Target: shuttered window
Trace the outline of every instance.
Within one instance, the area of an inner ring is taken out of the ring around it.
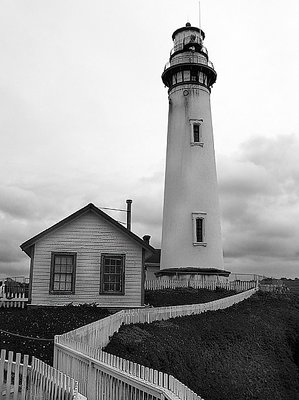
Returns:
[[[101,271],[100,294],[110,294],[114,295],[120,294],[124,294],[125,290],[125,255],[103,254],[101,260]]]
[[[59,253],[53,252],[51,256],[51,267],[50,286],[50,290],[49,290],[51,294],[71,294],[75,293],[75,285],[76,263],[76,253],[71,253],[63,252]]]

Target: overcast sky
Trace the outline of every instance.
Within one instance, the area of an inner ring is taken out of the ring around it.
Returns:
[[[160,247],[168,107],[167,89],[162,86],[161,75],[172,45],[171,34],[188,21],[198,27],[198,2],[194,0],[127,1],[115,0],[1,0],[0,5],[0,139],[0,275],[29,275],[29,258],[18,248],[21,243],[92,201],[98,207],[125,207],[125,199],[133,198],[133,231],[139,235],[150,234],[153,246]],[[225,268],[234,272],[258,273],[273,276],[299,277],[299,51],[299,0],[201,0],[202,27],[206,34],[205,44],[218,75],[211,96],[222,221]],[[110,214],[119,221],[125,221],[125,213]]]

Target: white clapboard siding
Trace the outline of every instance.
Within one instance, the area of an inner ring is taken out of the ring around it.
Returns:
[[[91,212],[82,215],[75,220],[41,238],[35,245],[32,290],[32,304],[47,305],[61,305],[72,302],[77,303],[91,303],[95,302],[104,307],[112,306],[119,307],[127,306],[132,307],[137,307],[141,305],[142,254],[142,248],[133,240],[103,219]],[[49,294],[51,255],[52,251],[77,252],[75,294],[67,295],[53,295]],[[101,253],[125,254],[125,295],[99,295]]]
[[[102,348],[108,344],[113,334],[118,331],[122,324],[152,322],[158,320],[166,320],[171,318],[195,314],[227,308],[249,297],[256,292],[256,288],[208,303],[166,307],[141,309],[123,310],[113,315],[62,335],[55,336],[54,353],[54,366],[79,382],[79,391],[90,400],[95,400],[99,398],[105,400],[117,400],[121,398],[135,399],[148,398],[147,395],[152,395],[154,399],[183,400],[201,400],[199,396],[173,377],[103,352]],[[124,397],[119,396],[125,393]],[[161,397],[157,396],[159,392]]]

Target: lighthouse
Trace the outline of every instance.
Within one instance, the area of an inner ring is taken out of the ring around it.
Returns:
[[[223,269],[223,255],[221,235],[220,215],[214,146],[210,99],[211,89],[216,80],[217,75],[213,65],[209,58],[207,49],[202,45],[206,35],[202,30],[188,23],[183,27],[177,29],[172,36],[174,44],[170,53],[170,57],[162,75],[162,80],[168,91],[169,107],[163,216],[160,275],[171,269],[197,270]]]

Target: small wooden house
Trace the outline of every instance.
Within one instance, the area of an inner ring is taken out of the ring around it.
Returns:
[[[54,225],[23,243],[20,248],[31,258],[30,269],[30,275],[29,298],[32,305],[64,305],[70,303],[78,304],[87,303],[97,303],[101,307],[136,307],[144,305],[144,260],[153,253],[154,249],[147,243],[91,203]]]

